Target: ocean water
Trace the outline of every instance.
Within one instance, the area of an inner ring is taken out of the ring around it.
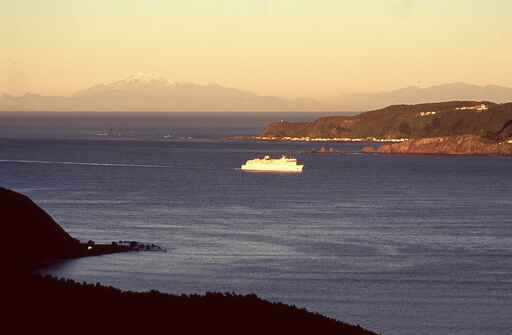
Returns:
[[[315,155],[307,152],[320,144],[289,143],[223,142],[222,135],[258,133],[266,122],[279,119],[304,120],[316,118],[312,113],[282,114],[92,114],[0,114],[0,185],[28,194],[76,238],[102,242],[133,240],[155,243],[168,249],[167,253],[125,253],[64,262],[45,270],[51,274],[135,290],[156,289],[171,293],[202,293],[208,291],[255,293],[264,298],[296,305],[386,334],[464,335],[473,334],[512,334],[512,236],[512,157],[396,156],[361,155],[356,144],[329,144],[345,153],[337,155]],[[244,173],[238,169],[244,161],[267,153],[277,155],[290,152],[306,165],[303,174]]]

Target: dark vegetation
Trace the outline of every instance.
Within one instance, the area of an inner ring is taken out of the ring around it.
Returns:
[[[79,283],[72,280],[32,274],[34,267],[59,260],[112,252],[137,250],[140,245],[135,243],[133,249],[113,244],[100,247],[92,242],[81,244],[64,231],[51,217],[27,197],[15,192],[0,188],[0,225],[4,231],[2,247],[3,267],[0,285],[0,293],[2,305],[2,330],[10,329],[13,334],[24,333],[28,330],[43,334],[112,332],[129,334],[154,332],[170,334],[326,334],[369,335],[376,334],[360,327],[349,325],[333,319],[292,306],[265,301],[254,295],[246,295],[211,293],[204,295],[169,295],[154,291],[139,293],[121,290],[96,284]]]
[[[450,101],[452,102],[431,103],[412,105],[395,105],[353,116],[323,117],[309,123],[277,122],[271,124],[265,128],[261,136],[272,137],[315,137],[332,138],[336,137],[359,138],[419,138],[460,135],[483,135],[492,140],[502,140],[512,136],[512,126],[506,126],[512,119],[512,103],[502,104],[497,104],[490,102],[468,101]],[[473,107],[484,103],[489,110],[481,111],[456,109],[463,107]],[[421,113],[433,113],[428,115],[421,115]]]
[[[73,238],[53,220],[53,218],[44,211],[27,197],[19,193],[2,188],[0,188],[0,214],[3,237],[2,247],[6,250],[1,254],[5,259],[4,263],[8,263],[12,267],[19,267],[29,268],[45,262],[59,258],[69,258],[78,256],[82,248],[79,241]]]
[[[3,288],[3,297],[9,296],[6,302],[17,315],[24,315],[32,321],[36,317],[43,322],[50,320],[53,324],[58,317],[59,322],[74,325],[71,329],[85,324],[88,329],[97,329],[107,326],[113,327],[117,330],[132,333],[135,329],[154,330],[159,329],[165,333],[184,334],[330,334],[367,335],[376,334],[360,327],[350,325],[292,306],[265,301],[254,295],[245,295],[210,293],[203,295],[168,295],[154,291],[139,293],[124,291],[105,286],[79,283],[74,281],[47,277],[32,276],[24,278],[15,285],[19,288],[13,291]]]

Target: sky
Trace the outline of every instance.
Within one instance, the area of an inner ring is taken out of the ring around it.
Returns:
[[[512,86],[512,26],[510,22],[512,1],[506,0],[189,0],[15,0],[0,0],[0,93],[21,94],[28,92],[47,95],[67,95],[95,84],[119,80],[137,72],[159,73],[176,82],[214,83],[267,95],[290,97],[326,98],[345,93],[384,91],[415,85],[426,86],[459,81],[482,85],[491,84]]]

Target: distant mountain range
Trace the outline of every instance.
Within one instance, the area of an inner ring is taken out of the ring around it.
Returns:
[[[499,103],[503,103],[512,101],[512,88],[493,85],[481,86],[468,84],[459,82],[434,86],[423,88],[416,86],[408,87],[386,92],[362,94],[343,94],[330,101],[329,105],[334,106],[340,110],[353,111],[364,111],[371,110],[397,104],[411,104],[430,103],[448,101],[463,101],[467,100],[484,101],[491,101]]]
[[[0,110],[42,110],[46,111],[59,110],[102,111],[258,111],[316,110],[318,105],[314,100],[302,99],[293,100],[270,96],[262,96],[250,92],[222,86],[217,84],[199,85],[201,84],[173,82],[159,75],[139,73],[122,80],[110,83],[97,85],[80,91],[68,97],[58,96],[45,96],[30,94],[19,96],[4,95],[0,97]]]
[[[173,82],[160,75],[138,73],[120,81],[97,85],[77,92],[71,96],[46,96],[31,94],[20,96],[5,95],[0,96],[0,110],[55,111],[67,110],[72,111],[265,111],[364,111],[394,104],[404,103],[411,104],[455,100],[470,100],[503,102],[512,101],[512,88],[496,86],[481,86],[457,83],[422,88],[418,87],[410,87],[387,92],[363,94],[343,94],[326,102],[303,98],[293,99],[260,95],[250,92],[213,84],[202,85],[198,84]]]

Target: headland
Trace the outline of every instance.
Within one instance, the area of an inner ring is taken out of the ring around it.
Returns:
[[[203,295],[171,295],[156,291],[142,292],[124,291],[98,283],[94,284],[81,283],[71,280],[33,274],[33,269],[61,260],[119,252],[140,251],[163,251],[158,246],[130,241],[122,241],[110,244],[97,244],[91,241],[82,243],[72,237],[47,213],[26,196],[0,187],[0,212],[1,226],[4,233],[2,257],[3,268],[0,285],[3,303],[7,310],[3,314],[3,329],[10,327],[20,333],[28,331],[49,332],[54,334],[114,331],[118,333],[163,332],[182,334],[312,334],[377,335],[357,325],[352,325],[294,306],[266,301],[253,294],[243,295],[232,293],[207,293]]]
[[[379,144],[375,146],[367,146],[361,151],[365,153],[422,154],[512,155],[512,103],[499,104],[487,101],[450,101],[446,102],[407,105],[394,105],[352,116],[336,116],[322,117],[311,122],[290,122],[283,120],[271,123],[257,136],[236,136],[225,139],[233,141],[281,141],[304,142],[344,142],[368,144]]]

